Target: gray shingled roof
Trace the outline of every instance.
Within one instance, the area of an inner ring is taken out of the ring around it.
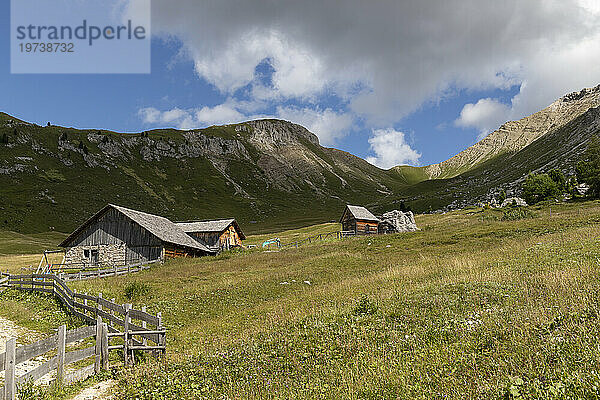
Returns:
[[[180,222],[175,224],[186,233],[205,232],[222,232],[226,229],[232,224],[234,224],[241,238],[245,240],[245,236],[238,225],[234,218],[227,219],[208,221],[202,221]]]
[[[68,242],[78,234],[84,228],[102,215],[107,209],[112,208],[120,212],[141,226],[162,241],[167,243],[185,247],[211,253],[215,253],[215,251],[200,243],[189,236],[174,223],[168,219],[163,217],[138,211],[115,205],[109,204],[93,216],[68,237],[60,246],[66,246]]]
[[[347,207],[348,211],[352,214],[355,219],[360,220],[379,222],[379,219],[375,216],[368,210],[364,207],[360,206],[347,205]]]
[[[221,232],[227,228],[230,224],[234,222],[234,219],[225,219],[221,220],[208,221],[190,222],[177,222],[176,225],[186,233],[197,232]]]

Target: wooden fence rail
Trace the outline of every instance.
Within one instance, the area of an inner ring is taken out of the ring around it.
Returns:
[[[160,312],[155,315],[149,314],[143,306],[141,310],[134,309],[130,303],[121,305],[103,298],[102,293],[97,296],[90,295],[86,293],[78,293],[70,289],[62,279],[52,274],[11,275],[7,274],[1,274],[0,287],[8,287],[24,291],[41,292],[54,295],[66,308],[70,313],[80,318],[90,325],[106,322],[108,331],[106,338],[107,344],[106,350],[123,349],[124,365],[134,361],[134,350],[150,351],[154,354],[164,354],[166,350],[166,331],[162,323],[162,316]],[[111,338],[120,338],[119,343],[114,345],[109,344]]]
[[[161,260],[153,260],[121,266],[112,265],[110,266],[106,265],[92,266],[81,264],[52,264],[52,270],[42,273],[43,274],[58,274],[63,281],[83,280],[97,278],[102,278],[114,276],[118,276],[135,272],[139,272],[145,270],[150,269],[151,265],[161,262]],[[78,271],[76,272],[63,272],[65,271]],[[41,274],[39,271],[35,274]]]
[[[16,347],[16,339],[12,338],[7,341],[5,353],[0,354],[0,370],[5,370],[5,384],[0,389],[0,398],[7,400],[15,400],[18,386],[29,381],[34,381],[56,370],[56,382],[60,384],[69,384],[85,379],[94,374],[108,368],[108,353],[103,346],[107,346],[108,329],[107,324],[99,321],[96,326],[87,326],[68,331],[65,325],[59,327],[57,334],[31,344]],[[53,351],[57,353],[35,368],[18,377],[15,375],[17,365],[28,361],[32,359]],[[66,351],[68,345],[91,337],[95,338],[95,344],[69,352]],[[73,371],[65,372],[65,366],[88,359],[94,356],[94,363]]]
[[[341,239],[356,235],[354,231],[335,231],[332,232],[311,236],[302,240],[286,244],[281,246],[281,248],[293,247],[297,248],[305,244],[310,244],[314,242],[326,240],[332,238]]]

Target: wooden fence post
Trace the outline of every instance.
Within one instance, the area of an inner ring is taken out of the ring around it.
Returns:
[[[16,338],[12,338],[7,341],[6,345],[5,360],[5,400],[14,400],[16,397],[15,365],[16,349]]]
[[[96,322],[96,332],[95,355],[95,373],[97,374],[101,371],[102,353],[102,345],[103,327],[102,318],[98,315]]]
[[[115,324],[113,320],[111,318],[109,321],[109,326],[113,327]],[[117,315],[115,314],[117,313],[113,310],[109,310],[108,312],[113,316]],[[111,302],[116,304],[116,299],[112,297]]]
[[[59,326],[58,333],[57,360],[57,376],[56,381],[59,386],[62,385],[64,376],[65,357],[66,343],[66,325]]]
[[[129,311],[131,307],[131,304],[124,304],[125,311],[124,322],[124,366],[128,365],[128,356],[129,348],[128,350],[129,332],[129,328],[130,320]]]
[[[142,326],[143,330],[146,330],[147,327],[147,323],[144,319],[142,322]],[[147,339],[145,336],[143,339],[143,346],[147,346]],[[144,314],[146,311],[146,306],[142,306],[141,312],[142,311]]]
[[[102,323],[102,334],[101,341],[102,363],[102,369],[107,370],[109,369],[109,363],[108,340],[108,327],[106,323]]]
[[[166,334],[160,334],[159,337],[159,341],[158,345],[161,346],[165,346],[165,349],[162,349],[161,351],[163,355],[166,353]],[[158,311],[157,316],[158,321],[157,330],[163,330],[162,319],[162,313]]]

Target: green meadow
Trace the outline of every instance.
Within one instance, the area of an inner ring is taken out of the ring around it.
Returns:
[[[476,208],[442,214],[417,216],[418,232],[327,241],[279,251],[228,252],[216,257],[173,260],[144,272],[123,277],[73,283],[73,287],[82,292],[103,293],[104,297],[146,306],[152,312],[162,312],[168,331],[168,353],[162,362],[149,358],[133,368],[116,372],[118,399],[455,399],[474,398],[592,399],[600,397],[600,240],[600,202],[564,204],[545,204],[518,213]],[[335,223],[275,234],[249,237],[247,242],[255,244],[271,237],[280,237],[283,242],[336,229]],[[24,323],[26,312],[14,313],[14,296],[2,295],[0,315]],[[37,297],[23,304],[24,310],[47,300]],[[38,330],[50,329],[46,323],[37,323]]]

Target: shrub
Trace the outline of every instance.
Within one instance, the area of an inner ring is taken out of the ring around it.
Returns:
[[[561,194],[561,190],[558,184],[547,174],[530,174],[526,179],[523,185],[523,197],[528,204],[534,204],[541,201],[556,198]]]
[[[150,293],[150,287],[147,283],[135,281],[132,281],[127,284],[124,289],[125,293],[125,297],[130,300],[142,298],[143,297]]]
[[[366,295],[362,295],[353,309],[353,315],[371,315],[376,313],[378,308],[376,304]]]
[[[507,197],[506,191],[503,188],[498,195],[497,202],[498,204],[502,204]]]
[[[407,212],[412,211],[410,205],[406,205],[404,201],[400,202],[399,211],[403,212]]]
[[[548,172],[548,176],[556,183],[561,191],[565,191],[567,181],[562,171],[558,169],[553,169]]]

